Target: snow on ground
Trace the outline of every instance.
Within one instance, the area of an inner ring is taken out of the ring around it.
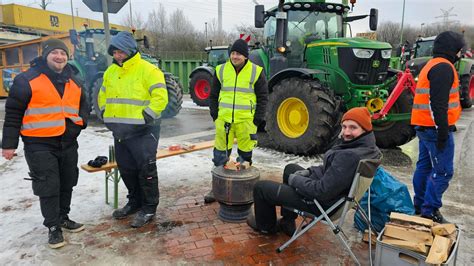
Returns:
[[[21,143],[16,156],[11,162],[0,157],[0,176],[2,183],[0,190],[0,240],[0,261],[12,263],[25,263],[25,261],[43,264],[53,257],[55,253],[47,247],[47,230],[42,224],[43,219],[41,215],[38,198],[32,194],[31,182],[23,179],[28,176],[28,169],[24,156],[23,147]],[[177,198],[186,196],[187,192],[193,194],[188,196],[204,195],[209,191],[211,182],[212,149],[208,149],[158,160],[158,167],[160,187],[160,205],[158,209],[158,216],[161,207],[171,205]],[[80,175],[78,185],[74,188],[70,217],[75,220],[92,226],[111,219],[112,207],[105,204],[104,172],[88,173],[80,169]],[[108,156],[108,146],[113,144],[112,134],[102,127],[89,127],[80,134],[79,141],[79,164],[85,163],[99,155]],[[281,176],[284,166],[289,163],[301,163],[306,166],[320,162],[318,157],[311,158],[288,155],[268,149],[257,148],[254,152],[254,165],[267,174]],[[213,131],[206,131],[168,138],[160,139],[160,148],[176,143],[189,142],[196,142],[196,138],[207,136],[212,139]],[[121,181],[119,188],[119,206],[124,205],[126,197],[126,189]],[[75,236],[68,235],[69,244],[83,245],[81,241],[74,242]],[[112,202],[113,186],[109,183],[109,201]]]

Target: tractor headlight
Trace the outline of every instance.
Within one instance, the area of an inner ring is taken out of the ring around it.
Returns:
[[[354,55],[359,58],[367,59],[372,57],[375,51],[374,50],[366,49],[361,49],[353,48]]]
[[[388,59],[392,56],[391,55],[392,50],[391,49],[389,50],[381,50],[381,55],[383,59]]]

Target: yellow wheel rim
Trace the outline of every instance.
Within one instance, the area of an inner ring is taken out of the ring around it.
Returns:
[[[297,138],[304,134],[307,130],[309,123],[309,113],[307,107],[302,100],[293,97],[287,99],[282,102],[278,109],[277,114],[277,120],[279,128],[284,135],[290,138]]]

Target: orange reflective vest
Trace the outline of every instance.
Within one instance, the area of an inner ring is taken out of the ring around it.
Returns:
[[[80,87],[71,79],[65,85],[62,99],[53,84],[45,74],[41,74],[29,82],[32,93],[31,99],[25,111],[20,132],[23,136],[40,137],[52,137],[62,135],[66,129],[66,119],[69,119],[78,125],[83,126],[83,121],[79,114],[81,91]]]
[[[447,63],[452,67],[454,74],[454,80],[450,90],[448,106],[448,125],[455,125],[461,114],[460,98],[459,93],[459,81],[456,69],[452,63],[446,59],[438,57],[432,59],[424,66],[419,75],[414,98],[411,119],[411,124],[421,126],[435,126],[434,118],[432,112],[430,104],[430,83],[428,76],[429,71],[436,65],[440,63]]]

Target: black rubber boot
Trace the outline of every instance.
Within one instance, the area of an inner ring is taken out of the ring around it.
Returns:
[[[85,229],[85,227],[83,224],[70,220],[68,216],[66,216],[61,219],[61,227],[67,231],[72,232],[74,233],[79,232]]]
[[[64,240],[61,228],[58,226],[53,226],[48,228],[49,229],[48,240],[48,244],[50,248],[55,249],[62,247],[67,243]]]
[[[112,215],[114,219],[123,219],[127,217],[132,214],[136,213],[139,209],[139,208],[134,206],[134,205],[129,202],[122,208],[115,210]]]
[[[204,202],[207,204],[215,202],[216,200],[214,196],[212,189],[209,193],[204,196]]]
[[[140,210],[135,216],[131,224],[131,227],[135,228],[139,228],[150,222],[153,218],[155,214],[156,213],[146,213],[142,210]]]

